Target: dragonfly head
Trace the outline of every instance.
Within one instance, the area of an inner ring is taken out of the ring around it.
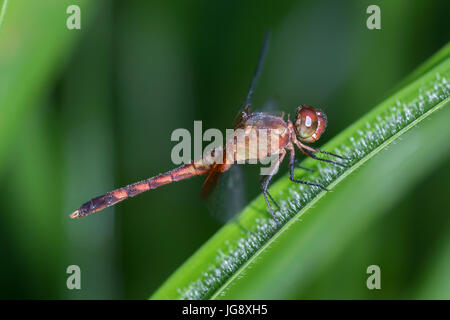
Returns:
[[[295,129],[297,135],[299,139],[305,142],[312,142],[317,141],[325,130],[327,123],[327,119],[325,113],[308,105],[302,105],[297,108],[296,112],[296,116],[294,124]]]

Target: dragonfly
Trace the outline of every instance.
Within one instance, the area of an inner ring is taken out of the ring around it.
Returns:
[[[317,108],[304,104],[297,107],[294,121],[284,119],[284,114],[277,115],[266,112],[252,112],[253,95],[258,81],[267,52],[270,35],[267,31],[265,37],[256,68],[245,100],[234,122],[233,129],[240,129],[244,139],[238,139],[234,136],[226,141],[225,146],[212,150],[207,160],[203,157],[178,167],[172,170],[112,191],[92,199],[70,214],[70,218],[80,218],[102,210],[113,205],[147,191],[155,189],[167,184],[197,176],[206,175],[201,192],[202,198],[206,198],[217,185],[222,175],[234,165],[251,160],[259,160],[276,155],[275,160],[268,173],[261,178],[260,184],[264,198],[271,215],[279,227],[280,225],[276,217],[274,209],[269,200],[280,210],[279,206],[268,190],[269,185],[287,154],[289,158],[289,178],[292,182],[317,187],[323,190],[328,191],[322,184],[294,179],[294,168],[309,169],[298,166],[295,157],[295,148],[299,149],[303,154],[316,160],[330,163],[337,166],[348,167],[341,162],[318,157],[317,153],[329,155],[346,161],[348,158],[340,155],[318,149],[307,144],[318,140],[325,131],[327,124],[327,118],[324,112]],[[258,130],[266,130],[272,141],[276,140],[261,152],[262,148],[248,149],[248,141],[252,139],[258,139]]]

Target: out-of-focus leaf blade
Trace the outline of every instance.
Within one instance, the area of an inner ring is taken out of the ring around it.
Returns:
[[[71,0],[47,0],[33,1],[16,0],[8,2],[7,10],[3,18],[0,33],[0,169],[9,145],[20,127],[21,122],[31,109],[37,106],[36,99],[44,94],[44,90],[55,75],[57,71],[69,57],[68,53],[71,47],[82,32],[83,28],[87,28],[89,18],[93,13],[91,1],[81,0],[75,3]],[[70,16],[66,12],[67,8],[75,4],[81,8],[82,30],[67,30],[66,19]]]

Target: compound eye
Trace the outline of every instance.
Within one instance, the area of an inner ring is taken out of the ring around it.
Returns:
[[[323,112],[312,107],[307,105],[303,105],[297,109],[297,117],[295,125],[296,125],[297,133],[300,139],[306,142],[313,142],[319,139],[326,126],[326,120],[325,116]]]

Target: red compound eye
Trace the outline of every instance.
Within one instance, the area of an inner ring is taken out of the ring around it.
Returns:
[[[321,135],[324,131],[326,126],[326,117],[323,112],[312,107],[307,105],[302,105],[296,109],[297,111],[295,123],[295,127],[300,140],[307,142],[313,142],[319,139]]]

